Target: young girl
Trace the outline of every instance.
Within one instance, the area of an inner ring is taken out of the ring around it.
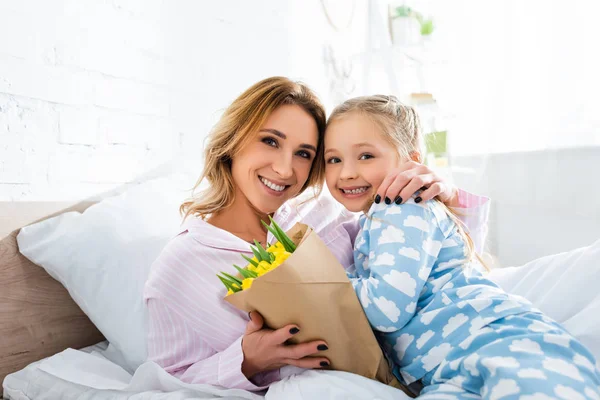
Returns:
[[[350,274],[357,294],[369,320],[394,365],[394,372],[399,379],[414,388],[423,387],[420,398],[427,399],[600,399],[600,377],[593,355],[563,328],[522,298],[505,293],[479,273],[472,242],[452,212],[437,200],[424,201],[417,195],[403,204],[371,204],[375,191],[390,169],[407,160],[421,161],[419,120],[413,108],[400,104],[395,97],[379,95],[352,99],[337,107],[329,118],[325,139],[326,181],[331,194],[350,211],[368,211],[361,218],[354,253],[355,272]]]

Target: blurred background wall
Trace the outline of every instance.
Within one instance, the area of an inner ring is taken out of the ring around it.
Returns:
[[[428,139],[429,164],[462,188],[492,197],[488,250],[497,265],[515,265],[537,257],[589,244],[600,237],[600,191],[597,174],[600,167],[599,58],[595,49],[600,27],[594,20],[600,5],[584,0],[560,1],[324,0],[197,1],[189,0],[0,0],[0,201],[74,201],[130,183],[166,164],[190,163],[200,171],[203,140],[224,108],[247,87],[263,78],[278,74],[305,81],[322,97],[328,112],[343,99],[363,94],[392,93],[419,107]]]

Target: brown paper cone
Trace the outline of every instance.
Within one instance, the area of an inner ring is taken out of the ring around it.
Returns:
[[[255,279],[250,289],[227,296],[224,300],[244,311],[259,311],[270,328],[275,329],[291,324],[297,324],[301,331],[291,340],[294,344],[315,340],[325,340],[329,349],[322,354],[330,360],[332,369],[354,373],[389,384],[408,392],[397,380],[390,371],[388,363],[376,339],[352,286],[342,266],[318,236],[304,224],[296,224],[287,234],[298,246],[295,252],[280,266],[260,277]]]

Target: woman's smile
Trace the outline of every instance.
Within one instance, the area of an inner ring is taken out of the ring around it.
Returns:
[[[274,181],[258,175],[261,187],[263,187],[266,193],[270,195],[280,197],[278,196],[283,196],[285,192],[291,185],[286,185],[285,183]]]

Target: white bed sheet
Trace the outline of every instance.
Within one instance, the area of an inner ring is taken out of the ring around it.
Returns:
[[[121,367],[105,358],[106,342],[81,350],[68,349],[44,360],[31,364],[24,369],[8,376],[4,382],[4,396],[13,400],[87,399],[110,400],[115,399],[146,400],[233,399],[287,399],[291,400],[312,399],[394,399],[401,400],[410,399],[402,392],[393,388],[357,375],[334,371],[306,371],[298,375],[290,376],[272,385],[265,396],[238,389],[224,389],[207,385],[184,383],[168,374],[155,363],[149,362],[141,365],[133,376]]]
[[[154,363],[146,363],[140,366],[133,375],[111,360],[115,358],[106,342],[80,351],[71,349],[30,365],[24,369],[8,376],[3,383],[5,397],[16,400],[75,399],[134,399],[262,399],[263,397],[244,390],[228,390],[207,385],[194,385],[186,384],[171,376]],[[536,260],[518,268],[509,268],[493,271],[488,275],[507,291],[524,297],[550,316],[563,324],[576,337],[580,340],[600,359],[600,292],[597,287],[600,277],[600,239],[590,246]],[[333,371],[307,371],[301,374],[288,377],[272,385],[264,398],[269,399],[398,399],[409,399],[403,392],[357,375]]]

